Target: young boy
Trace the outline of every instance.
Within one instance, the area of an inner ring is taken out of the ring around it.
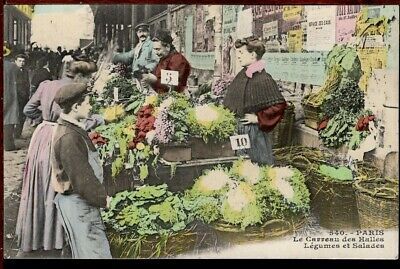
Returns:
[[[52,185],[58,193],[54,200],[56,205],[70,244],[73,258],[111,258],[110,248],[105,232],[105,228],[100,215],[99,207],[105,207],[110,199],[107,195],[103,184],[103,171],[96,150],[87,134],[81,121],[88,118],[91,108],[86,84],[74,83],[63,86],[55,96],[55,102],[63,109],[53,136],[52,169],[53,167]]]

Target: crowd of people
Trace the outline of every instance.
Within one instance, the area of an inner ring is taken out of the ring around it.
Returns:
[[[88,136],[88,131],[105,122],[99,115],[90,115],[90,109],[88,81],[97,69],[96,62],[81,51],[64,54],[60,46],[55,58],[45,56],[40,49],[34,50],[30,53],[16,55],[13,62],[7,59],[4,64],[4,127],[5,133],[4,138],[5,150],[15,150],[14,138],[18,133],[25,116],[40,123],[33,134],[30,142],[23,174],[23,185],[16,229],[21,254],[37,250],[62,250],[67,244],[74,258],[111,258],[110,249],[100,214],[100,208],[107,207],[111,198],[107,195],[103,183],[103,170],[96,150]],[[253,147],[247,153],[254,162],[265,164],[273,164],[271,143],[265,133],[271,131],[280,120],[286,107],[286,103],[272,77],[264,71],[265,65],[261,59],[265,51],[264,45],[257,39],[244,39],[235,42],[239,62],[244,68],[236,77],[228,89],[224,103],[227,108],[236,113],[239,125],[238,134],[248,133]],[[171,91],[187,93],[187,81],[191,71],[190,64],[183,54],[176,51],[171,34],[165,30],[158,30],[151,38],[148,24],[139,24],[134,28],[139,41],[131,51],[123,53],[114,52],[113,62],[130,65],[133,73],[133,78],[145,94],[166,94]],[[175,72],[176,81],[170,83],[165,81],[165,70]],[[26,62],[36,63],[30,80]]]

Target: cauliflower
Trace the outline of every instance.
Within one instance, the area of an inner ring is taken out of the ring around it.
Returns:
[[[236,188],[232,189],[231,188],[227,194],[227,202],[230,207],[235,211],[236,211],[240,212],[244,207],[250,203],[255,201],[255,196],[252,191],[249,185],[245,184],[239,184]]]
[[[250,160],[239,161],[241,162],[234,164],[235,168],[236,167],[234,172],[236,172],[239,176],[244,178],[246,182],[252,185],[256,184],[260,179],[261,177],[261,169],[257,164],[253,164]]]
[[[250,225],[253,225],[262,222],[262,211],[260,207],[256,201],[256,197],[249,184],[242,182],[236,187],[230,190],[227,194],[225,199],[222,204],[221,213],[223,220],[231,224],[238,225],[243,229]]]
[[[217,170],[213,170],[209,171],[206,175],[201,176],[197,182],[195,183],[198,185],[199,189],[205,191],[205,192],[216,191],[220,190],[226,186],[231,180],[228,174],[224,171],[220,169],[215,169]]]
[[[290,180],[294,174],[294,171],[289,167],[273,167],[275,168],[270,168],[268,171],[268,175],[271,180],[271,186],[276,189],[288,200],[292,200],[294,197],[294,191],[293,187],[288,180]]]
[[[199,123],[206,126],[212,123],[213,121],[217,120],[219,115],[217,111],[212,107],[208,105],[202,105],[204,106],[199,106],[195,107],[195,116],[198,122]]]

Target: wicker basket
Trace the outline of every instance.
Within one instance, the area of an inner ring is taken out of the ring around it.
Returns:
[[[315,107],[308,104],[302,103],[303,108],[304,112],[305,125],[313,129],[317,130],[319,123],[319,115],[321,112],[321,111],[320,107]]]
[[[278,219],[270,220],[261,225],[257,225],[248,227],[243,231],[239,226],[220,221],[210,224],[211,228],[213,228],[217,234],[218,242],[224,244],[234,244],[247,243],[253,241],[258,241],[285,235],[293,232],[299,229],[307,222],[307,218],[304,216],[298,216],[285,219]]]
[[[353,186],[354,181],[338,181],[319,173],[317,168],[310,173],[306,183],[309,188],[311,196],[311,208],[319,218],[319,222],[322,227],[332,229],[336,229],[359,228],[358,211],[356,202],[355,193]],[[323,164],[338,166],[342,166],[346,164],[346,160],[341,156],[333,156],[328,160],[319,162],[318,165]]]
[[[357,180],[354,185],[356,190],[356,194],[358,209],[360,225],[362,229],[373,228],[389,228],[398,227],[398,221],[399,199],[398,191],[399,185],[398,181],[390,179],[376,178],[365,180]]]
[[[197,237],[197,233],[189,230],[180,232],[164,237],[158,235],[150,236],[142,236],[122,235],[112,230],[107,230],[107,236],[109,240],[111,252],[113,258],[148,258],[171,257],[187,252],[193,251],[196,245]]]
[[[311,207],[318,217],[321,226],[330,229],[336,229],[359,228],[358,211],[356,202],[355,193],[353,186],[353,181],[344,182],[334,181],[321,175],[318,173],[314,173],[314,175],[309,177],[306,183],[310,191],[311,203]]]
[[[273,148],[279,148],[287,146],[289,146],[292,144],[292,140],[293,126],[295,119],[295,113],[294,111],[295,107],[293,103],[289,102],[289,104],[284,113],[284,117],[282,119],[276,126],[270,134],[273,142]]]

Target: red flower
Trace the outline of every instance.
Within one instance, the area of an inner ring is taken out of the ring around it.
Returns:
[[[135,141],[130,141],[128,144],[128,149],[135,149],[136,145]]]
[[[329,121],[329,118],[326,118],[322,120],[319,124],[317,128],[317,131],[320,131],[326,128]]]
[[[368,130],[368,128],[369,122],[374,120],[375,118],[375,116],[374,115],[371,115],[367,116],[363,116],[358,119],[356,126],[356,130],[359,131],[363,131]]]

